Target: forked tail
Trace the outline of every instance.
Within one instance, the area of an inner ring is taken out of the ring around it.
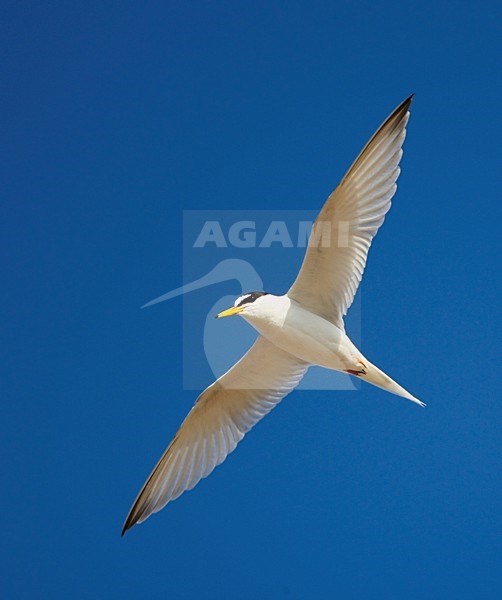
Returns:
[[[378,387],[397,395],[405,398],[422,406],[426,405],[411,394],[377,367],[368,361],[364,359],[365,371],[358,374],[361,379]]]

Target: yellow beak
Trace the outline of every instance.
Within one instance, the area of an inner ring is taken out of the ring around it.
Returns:
[[[232,307],[219,313],[216,317],[217,318],[227,317],[235,315],[243,311],[243,307]]]

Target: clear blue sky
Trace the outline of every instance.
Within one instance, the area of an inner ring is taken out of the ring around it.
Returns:
[[[1,598],[425,598],[495,598],[500,587],[500,472],[496,468],[501,412],[498,302],[500,197],[500,45],[495,27],[501,18],[498,2],[421,2],[97,2],[3,3],[0,21],[1,59],[2,232],[1,343],[2,359],[0,441],[2,487],[0,585]],[[141,304],[182,283],[182,209],[317,209],[379,122],[410,92],[415,92],[398,193],[391,211],[372,248],[362,290],[362,350],[429,405],[425,410],[367,385],[358,392],[297,392],[254,429],[227,462],[196,488],[120,539],[120,528],[134,495],[194,400],[194,391],[182,391],[182,299],[141,311]]]

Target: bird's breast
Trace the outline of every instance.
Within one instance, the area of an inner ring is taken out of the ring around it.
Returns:
[[[243,317],[262,335],[277,346],[286,351],[311,364],[319,365],[330,369],[343,370],[353,363],[352,352],[352,344],[344,332],[330,322],[304,308],[296,302],[286,297],[281,297],[287,299],[282,306],[266,315]]]

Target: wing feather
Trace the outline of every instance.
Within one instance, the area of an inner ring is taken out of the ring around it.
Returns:
[[[406,126],[409,116],[408,110],[412,99],[411,95],[392,113],[371,138],[328,199],[317,217],[302,266],[294,283],[288,292],[289,296],[307,308],[343,328],[343,317],[352,303],[364,271],[369,248],[389,209],[397,187],[396,182],[400,172],[399,163],[402,157],[402,147],[406,134]],[[324,233],[327,225],[328,239]],[[322,228],[320,236],[318,227]]]
[[[264,338],[259,337],[246,355],[225,374],[203,392],[199,397],[138,495],[126,519],[122,533],[135,524],[140,523],[186,491],[193,488],[201,479],[209,475],[234,449],[247,432],[298,384],[308,367],[306,363],[278,348]]]

